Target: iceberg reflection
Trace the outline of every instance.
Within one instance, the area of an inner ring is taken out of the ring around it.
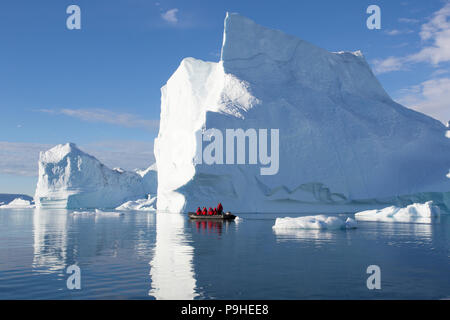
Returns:
[[[316,229],[273,229],[273,231],[276,236],[278,242],[291,241],[293,240],[298,241],[313,241],[317,244],[322,244],[333,242],[337,232],[346,232],[341,230],[337,230],[333,231]]]
[[[196,281],[193,266],[193,257],[194,249],[190,244],[185,232],[185,217],[180,214],[172,214],[158,212],[156,218],[156,242],[153,257],[150,263],[150,274],[152,282],[149,294],[157,299],[168,300],[191,300],[198,296],[196,292]]]
[[[39,209],[35,209],[33,217],[33,232],[34,242],[33,247],[34,251],[32,267],[43,273],[51,273],[60,271],[64,269],[67,261],[67,248],[68,244],[67,233],[68,225],[67,220],[68,218],[66,210],[57,210],[50,212]]]

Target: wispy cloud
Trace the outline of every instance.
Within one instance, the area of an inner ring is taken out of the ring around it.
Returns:
[[[126,140],[110,141],[100,141],[79,145],[82,150],[94,156],[107,166],[111,168],[120,167],[127,170],[148,168],[155,160],[153,152],[153,142]],[[55,145],[50,144],[15,142],[0,141],[0,173],[17,175],[22,176],[37,176],[38,172],[38,168],[39,152],[48,150]]]
[[[443,78],[431,79],[423,82],[417,85],[406,88],[399,91],[397,101],[402,104],[407,106],[412,109],[429,115],[439,120],[445,124],[450,120],[450,78],[444,77]]]
[[[419,35],[421,39],[423,46],[420,51],[406,56],[398,57],[392,56],[385,59],[375,59],[373,62],[375,73],[379,74],[393,71],[404,70],[409,64],[418,63],[429,63],[435,66],[441,63],[450,61],[450,22],[448,21],[450,17],[450,2],[447,2],[442,8],[433,14],[429,21],[422,25]],[[393,35],[397,34],[393,31]]]
[[[159,120],[149,120],[141,118],[140,116],[128,113],[117,113],[109,110],[97,108],[95,109],[69,109],[66,108],[62,109],[40,109],[36,111],[52,114],[59,115],[64,115],[72,117],[79,119],[83,121],[92,122],[98,122],[112,124],[132,128],[145,128],[149,130],[154,130],[158,129],[159,125]]]
[[[51,148],[51,145],[47,144],[31,143],[21,143],[0,141],[0,173],[7,174],[12,174],[24,176],[36,176],[38,172],[38,166],[39,152]]]
[[[80,148],[86,152],[94,156],[107,166],[111,168],[120,167],[126,170],[143,169],[148,167],[155,162],[155,159],[153,149],[153,141],[116,140],[109,140],[107,141],[98,141],[81,145]]]
[[[395,29],[391,30],[387,30],[384,32],[388,35],[393,36],[405,34],[409,34],[415,32],[412,30],[408,30],[410,29],[402,30]]]
[[[420,21],[419,19],[409,18],[399,18],[398,20],[400,23],[415,24],[419,23]]]
[[[177,14],[179,11],[179,9],[177,8],[173,8],[161,13],[161,15],[162,19],[168,22],[173,24],[177,24],[178,23],[178,19]]]
[[[373,60],[373,67],[374,71],[376,74],[380,74],[395,71],[402,70],[404,67],[403,59],[402,58],[394,57],[388,57],[390,58],[382,59],[377,59]]]

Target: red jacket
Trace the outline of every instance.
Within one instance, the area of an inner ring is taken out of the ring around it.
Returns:
[[[202,215],[207,215],[207,211],[206,207],[204,207],[202,213]]]
[[[212,208],[209,208],[208,215],[213,215],[213,211]]]
[[[202,210],[200,208],[199,206],[196,212],[196,215],[201,215],[202,214]]]
[[[217,207],[217,210],[219,214],[221,214],[223,210],[223,208],[221,203],[219,203]]]

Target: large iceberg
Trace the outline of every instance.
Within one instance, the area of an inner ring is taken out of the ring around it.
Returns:
[[[119,169],[110,169],[104,165],[96,158],[82,151],[74,143],[60,144],[45,152],[41,152],[39,162],[39,174],[35,197],[36,206],[73,209],[82,208],[114,208],[127,201],[145,198],[156,191],[156,168],[152,167],[142,172],[129,172]]]
[[[162,90],[160,131],[155,143],[155,155],[158,167],[158,210],[177,212],[192,210],[200,206],[215,206],[220,200],[226,209],[241,212],[298,212],[302,210],[327,212],[323,208],[357,208],[434,199],[437,203],[450,207],[450,141],[446,136],[446,127],[437,120],[402,106],[391,99],[375,77],[360,51],[332,53],[292,36],[260,26],[248,19],[237,14],[226,14],[221,58],[219,62],[206,62],[192,58],[185,58]],[[278,129],[279,145],[279,166],[269,174],[262,175],[262,169],[270,170],[268,163],[260,159],[260,165],[248,164],[251,155],[247,145],[245,162],[238,165],[221,164],[228,155],[212,151],[211,144],[219,138],[218,130],[225,138],[227,129],[254,129],[260,133],[259,151],[266,149],[261,147],[261,137],[272,143],[270,133]],[[199,150],[201,155],[209,151],[216,162],[212,165],[199,161]]]

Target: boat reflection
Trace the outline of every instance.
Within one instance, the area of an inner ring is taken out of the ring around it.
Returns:
[[[217,221],[195,220],[197,221],[190,221],[191,225],[193,225],[197,233],[217,233],[218,235],[222,235],[224,228],[227,229],[230,222],[218,221]]]

